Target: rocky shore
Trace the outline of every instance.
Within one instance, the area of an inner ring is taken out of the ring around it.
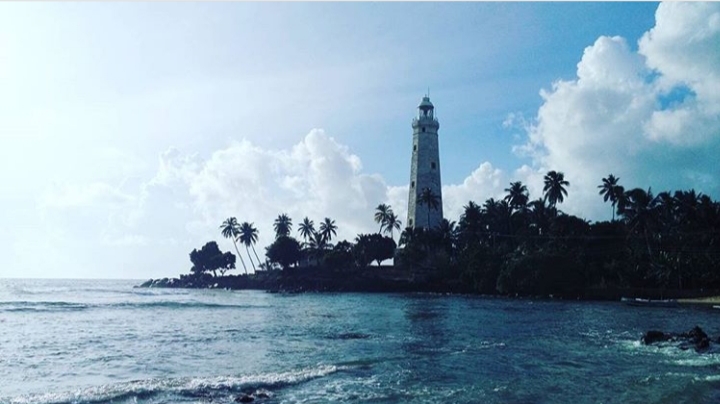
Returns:
[[[394,293],[417,292],[444,293],[471,293],[470,288],[457,282],[447,282],[437,272],[427,271],[420,274],[408,274],[404,271],[388,268],[380,269],[374,267],[359,271],[335,271],[318,268],[293,268],[282,271],[261,271],[247,275],[231,275],[214,277],[208,274],[202,276],[182,275],[178,278],[151,279],[137,286],[151,288],[212,288],[236,290],[244,289],[251,290],[262,290],[274,293],[278,292],[289,293],[314,292],[373,292]]]
[[[662,331],[654,330],[647,331],[641,338],[641,342],[646,345],[650,345],[669,344],[683,350],[693,349],[699,353],[716,352],[714,344],[720,344],[720,337],[713,339],[706,334],[699,326],[696,326],[689,331],[682,333],[667,333]]]

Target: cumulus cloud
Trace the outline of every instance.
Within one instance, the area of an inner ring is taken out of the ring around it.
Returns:
[[[198,236],[218,238],[218,225],[227,217],[235,216],[240,221],[253,222],[260,232],[260,246],[269,244],[274,236],[272,222],[279,214],[286,213],[293,219],[295,231],[299,222],[306,216],[317,224],[327,216],[338,224],[338,239],[353,239],[357,233],[373,231],[372,210],[380,203],[391,203],[388,188],[381,176],[363,173],[360,158],[350,152],[347,146],[340,144],[321,130],[312,130],[302,141],[288,149],[270,150],[261,148],[246,140],[234,142],[229,147],[216,151],[205,160],[181,154],[178,150],[170,150],[161,156],[158,173],[148,186],[145,200],[149,200],[165,186],[165,192],[186,193],[191,204],[186,207],[191,214],[188,227],[199,232]]]
[[[626,187],[652,187],[656,190],[694,188],[701,192],[717,195],[720,188],[715,162],[720,151],[720,39],[720,3],[663,3],[658,7],[655,26],[639,40],[638,51],[632,50],[624,38],[602,36],[586,49],[578,65],[576,79],[553,82],[551,89],[540,91],[543,102],[533,122],[527,127],[525,143],[515,148],[518,153],[532,157],[535,170],[540,173],[550,170],[563,171],[570,183],[570,196],[562,207],[566,211],[596,220],[605,218],[607,211],[597,193],[597,186],[610,172],[619,177]],[[541,176],[530,176],[531,187],[538,188]]]

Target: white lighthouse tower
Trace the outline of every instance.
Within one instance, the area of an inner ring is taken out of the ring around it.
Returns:
[[[428,96],[424,96],[418,108],[418,117],[412,120],[413,136],[411,167],[411,174],[408,203],[408,218],[406,223],[408,227],[431,229],[437,227],[443,219],[441,184],[438,139],[439,122],[434,115],[434,107]],[[430,194],[435,197],[435,203],[423,202],[423,193]]]

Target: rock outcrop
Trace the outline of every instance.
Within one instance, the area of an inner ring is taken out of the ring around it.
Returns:
[[[707,352],[711,347],[711,340],[708,336],[699,326],[696,326],[687,332],[678,334],[674,333],[666,333],[662,331],[652,330],[648,331],[641,337],[642,344],[649,345],[666,342],[672,343],[676,343],[677,347],[684,350],[693,349],[697,352]],[[720,337],[715,341],[720,343]]]

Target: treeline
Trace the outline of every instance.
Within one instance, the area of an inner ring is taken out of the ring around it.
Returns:
[[[249,222],[239,224],[235,218],[228,218],[221,226],[222,235],[232,239],[246,273],[247,269],[236,242],[245,245],[247,259],[255,270],[311,267],[342,273],[366,271],[371,263],[379,263],[394,257],[396,267],[415,273],[431,274],[432,281],[445,285],[455,285],[456,290],[490,294],[581,296],[588,289],[632,288],[671,289],[675,290],[720,289],[720,204],[694,190],[654,193],[638,188],[625,190],[613,175],[603,178],[598,195],[612,206],[612,220],[595,223],[563,212],[556,207],[567,197],[569,184],[561,172],[551,171],[545,175],[543,195],[531,201],[527,187],[518,181],[510,183],[502,200],[488,199],[481,206],[470,200],[457,222],[446,219],[435,229],[404,228],[396,246],[394,234],[402,228],[402,224],[389,205],[382,204],[377,207],[374,218],[379,225],[378,233],[358,235],[353,241],[332,242],[338,230],[334,220],[326,217],[316,229],[314,221],[305,217],[296,230],[301,239],[292,237],[293,222],[289,216],[282,214],[274,221],[275,240],[266,250],[266,259],[262,263],[254,248],[258,230]],[[214,262],[222,272],[234,268],[234,260],[218,250],[216,243],[211,249],[217,257]],[[429,190],[421,190],[418,202],[437,210],[439,198]],[[194,273],[212,272],[213,265],[198,264],[193,258],[211,256],[194,250],[191,256]]]
[[[544,197],[531,201],[526,187],[519,182],[511,183],[504,200],[489,199],[481,206],[471,202],[465,207],[458,223],[444,221],[438,230],[407,230],[404,254],[405,261],[412,265],[429,257],[444,269],[445,277],[458,279],[478,292],[485,293],[580,296],[589,289],[620,288],[674,290],[720,289],[720,204],[694,190],[654,193],[639,188],[625,190],[611,174],[598,187],[600,196],[612,206],[613,220],[594,223],[559,211],[556,206],[567,193],[565,188],[568,184],[546,176]],[[444,248],[440,251],[427,247],[438,245]]]

